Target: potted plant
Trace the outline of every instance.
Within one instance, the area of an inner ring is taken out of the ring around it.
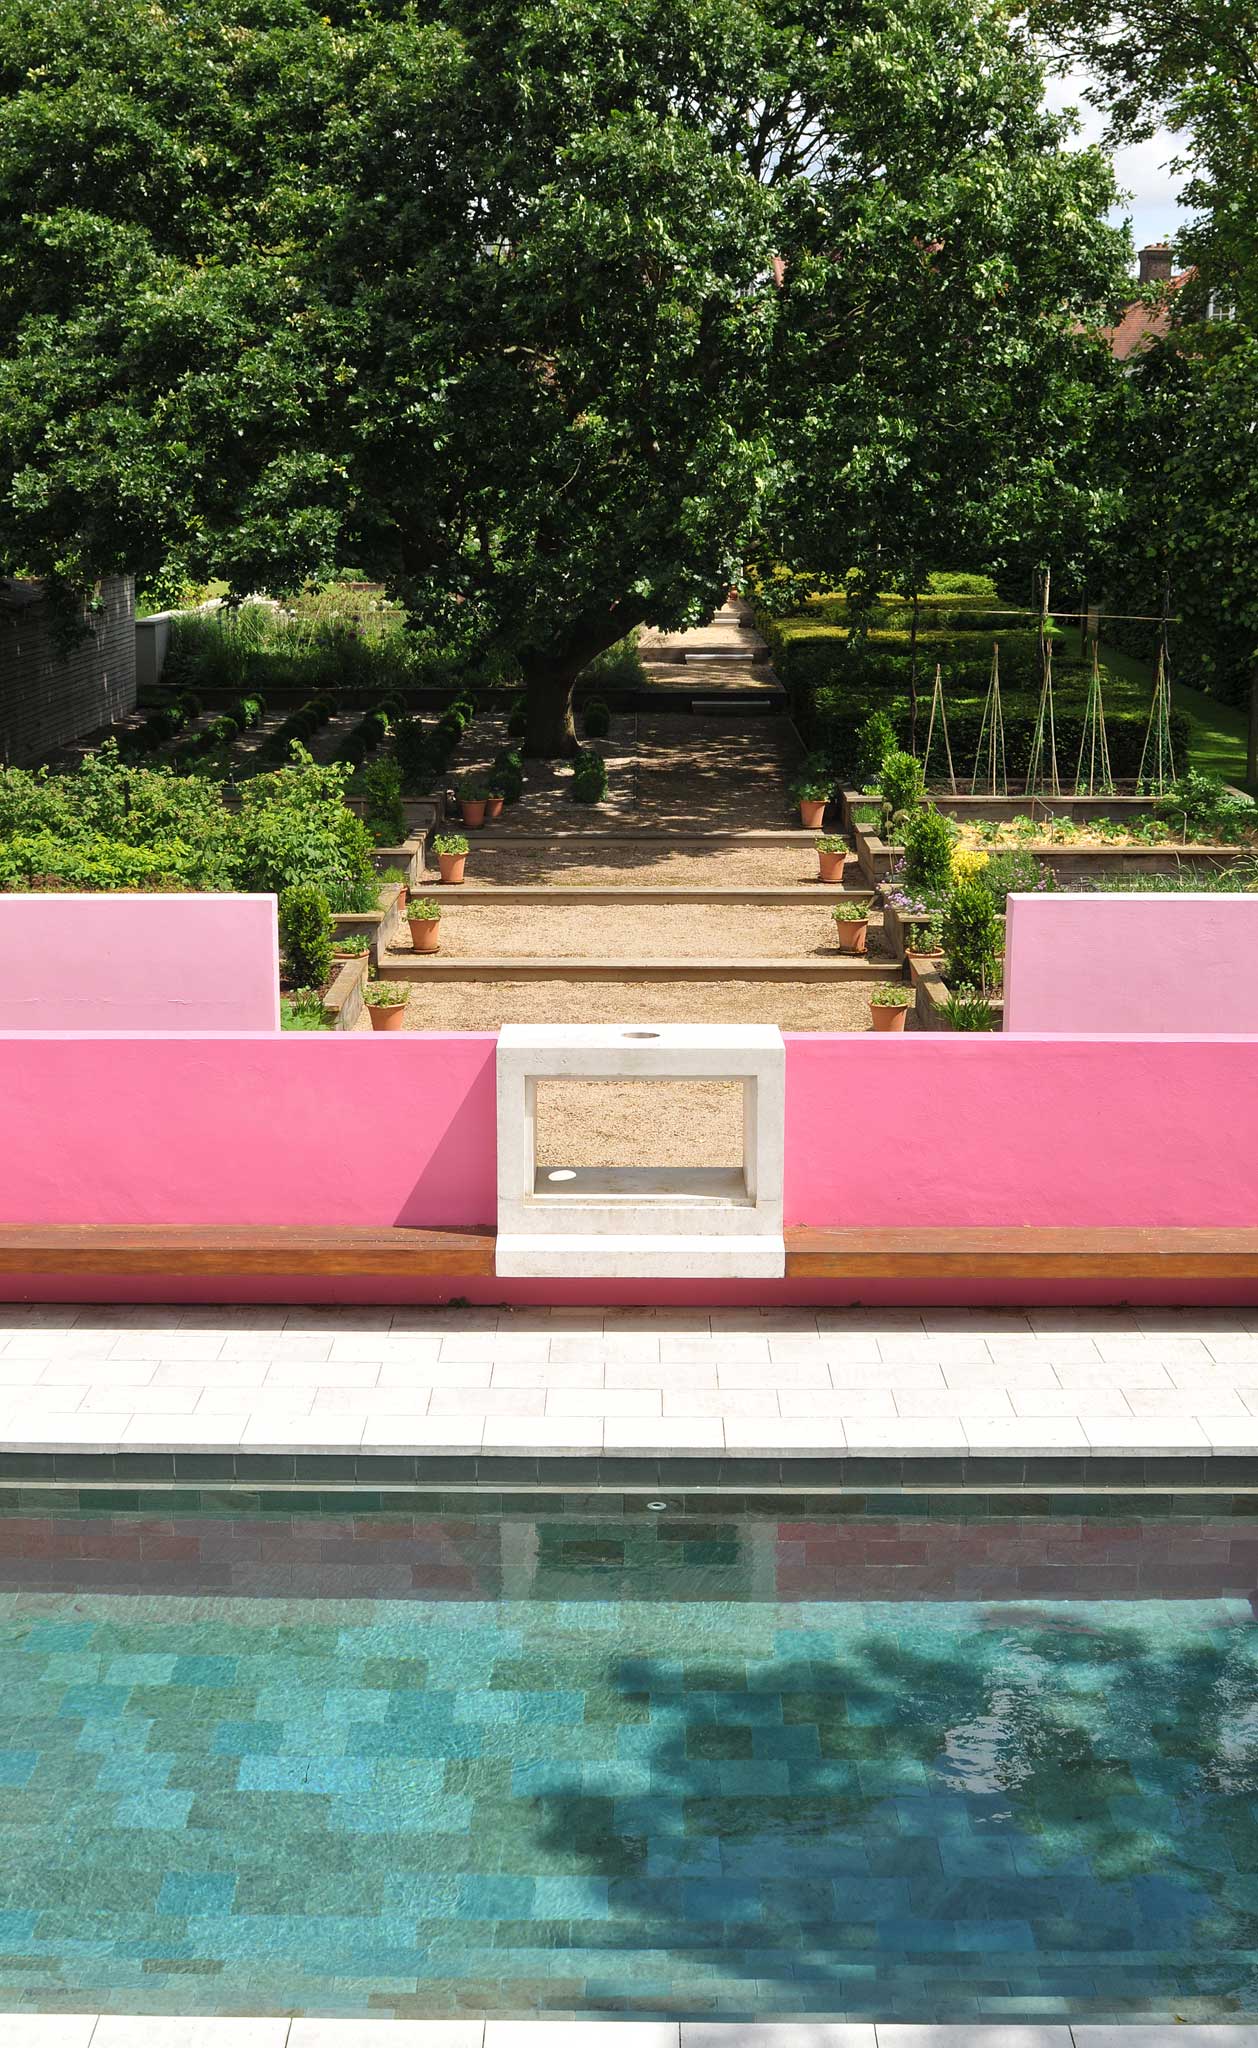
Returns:
[[[868,905],[845,901],[834,908],[832,915],[835,922],[840,952],[863,955],[867,947]]]
[[[462,821],[470,830],[482,827],[485,821],[489,792],[485,784],[478,782],[466,782],[459,785],[458,792]]]
[[[409,904],[406,915],[410,930],[413,951],[419,953],[435,953],[439,948],[439,926],[442,914],[441,904],[433,898],[418,898]]]
[[[833,784],[831,780],[810,771],[802,776],[794,785],[793,794],[799,805],[801,822],[805,828],[820,830],[823,826],[826,806],[833,793]]]
[[[408,992],[406,984],[394,982],[368,983],[364,993],[372,1030],[398,1030],[402,1029]]]
[[[931,957],[941,954],[943,950],[941,922],[935,918],[923,921],[913,921],[908,924],[906,938],[906,955],[910,958]]]
[[[849,850],[845,839],[838,835],[822,835],[814,842],[818,857],[820,881],[824,883],[842,883],[844,863]]]
[[[486,807],[485,814],[488,821],[496,820],[501,816],[504,808],[505,798],[501,792],[495,789],[491,782],[486,799]]]
[[[442,885],[463,884],[468,846],[468,839],[463,834],[439,834],[434,836],[432,845],[437,857]]]
[[[332,949],[334,956],[343,958],[363,956],[369,952],[371,942],[369,937],[362,933],[353,933],[342,936],[333,936]]]
[[[879,984],[872,992],[870,998],[871,1026],[874,1031],[904,1031],[908,1010],[914,1001],[913,991],[901,984]]]

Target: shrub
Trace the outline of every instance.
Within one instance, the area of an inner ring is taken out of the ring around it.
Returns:
[[[982,874],[989,862],[991,856],[984,850],[956,844],[953,849],[952,860],[952,877],[954,883],[973,880]]]
[[[1249,799],[1230,796],[1219,779],[1197,770],[1190,770],[1155,804],[1155,814],[1158,819],[1186,834],[1187,840],[1199,843],[1227,843],[1258,830],[1258,808]]]
[[[347,769],[339,766],[319,766],[296,745],[292,764],[272,774],[257,777],[243,785],[233,877],[236,888],[276,894],[297,883],[310,882],[322,889],[335,911],[375,908],[377,882],[372,856],[372,841],[365,825],[344,803]]]
[[[376,845],[399,845],[406,837],[406,823],[403,803],[401,774],[396,760],[387,758],[372,763],[364,772],[362,779],[366,800],[366,826]]]
[[[332,1028],[332,1022],[325,1012],[320,992],[313,989],[298,989],[280,999],[281,1031],[314,1031]]]
[[[979,880],[959,881],[953,892],[942,919],[944,948],[947,958],[945,978],[949,985],[972,987],[984,991],[999,984],[1003,939],[1000,922],[991,896]]]
[[[924,791],[924,776],[921,762],[911,754],[897,748],[892,750],[884,757],[879,780],[884,805],[894,818],[908,812],[921,803]]]
[[[574,801],[584,804],[595,804],[605,796],[608,788],[608,778],[606,764],[601,754],[591,748],[579,753],[574,762],[571,785],[571,794]]]
[[[797,777],[791,787],[791,794],[795,801],[828,801],[834,796],[835,780],[824,755],[814,752],[805,757]]]
[[[310,884],[298,884],[284,890],[279,896],[279,935],[281,952],[291,980],[302,987],[321,987],[331,971],[332,951],[329,929],[330,908],[326,897],[320,889]]]
[[[522,794],[524,785],[524,774],[522,757],[517,749],[509,749],[498,753],[490,767],[489,787],[492,794],[503,798],[505,804],[509,806],[517,802]]]
[[[513,699],[509,709],[507,721],[508,738],[523,738],[527,729],[527,701],[522,693]]]
[[[982,990],[962,984],[949,992],[948,998],[942,1006],[942,1014],[952,1030],[967,1032],[989,1032],[998,1029],[997,1012]]]
[[[941,892],[950,887],[952,879],[952,856],[955,828],[951,821],[931,806],[920,805],[909,813],[902,835],[904,851],[904,882],[912,888]]]
[[[460,800],[466,802],[481,802],[486,801],[490,793],[487,783],[479,778],[469,778],[459,782],[457,786],[457,794]]]
[[[610,730],[611,714],[608,706],[602,699],[592,698],[584,706],[582,718],[584,732],[588,738],[606,738]]]
[[[879,783],[884,759],[898,744],[895,728],[885,711],[874,711],[863,720],[856,734],[853,774],[855,785],[859,790]]]
[[[636,629],[594,658],[579,674],[579,681],[583,683],[593,682],[601,689],[631,689],[639,687],[645,682],[645,671],[637,647]]]
[[[997,910],[1004,913],[1009,893],[1044,892],[1052,889],[1055,885],[1053,873],[1025,849],[1009,849],[990,854],[978,877],[981,885],[990,895]]]

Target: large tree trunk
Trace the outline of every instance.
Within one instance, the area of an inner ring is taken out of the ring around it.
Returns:
[[[546,758],[569,758],[580,750],[573,719],[572,704],[575,681],[587,665],[641,622],[641,608],[622,601],[583,615],[548,647],[527,649],[521,657],[521,675],[527,697],[524,751],[527,756]]]
[[[521,665],[526,694],[526,728],[523,749],[527,756],[546,758],[570,757],[579,751],[572,710],[573,694],[578,668],[574,663],[532,658]]]

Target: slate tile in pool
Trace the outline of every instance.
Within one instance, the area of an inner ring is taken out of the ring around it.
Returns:
[[[410,2019],[816,2020],[933,2022],[1230,2021],[1258,2016],[1258,1546],[1248,1514],[1135,1513],[1110,1501],[1031,1515],[893,1502],[751,1513],[690,1500],[653,1516],[628,1500],[533,1501],[509,1513],[362,1510],[352,1497],[281,1515],[224,1494],[210,1513],[152,1498],[137,1510],[49,1515],[0,1499],[0,2008],[152,2014],[303,2013]]]

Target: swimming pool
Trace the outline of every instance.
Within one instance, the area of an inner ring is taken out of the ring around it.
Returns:
[[[0,1493],[0,2007],[49,2010],[756,2017],[802,2015],[881,2019],[1236,2018],[1258,2012],[1258,1524],[1245,1500],[976,1502],[951,1496],[816,1500],[531,1498],[91,1494]]]

